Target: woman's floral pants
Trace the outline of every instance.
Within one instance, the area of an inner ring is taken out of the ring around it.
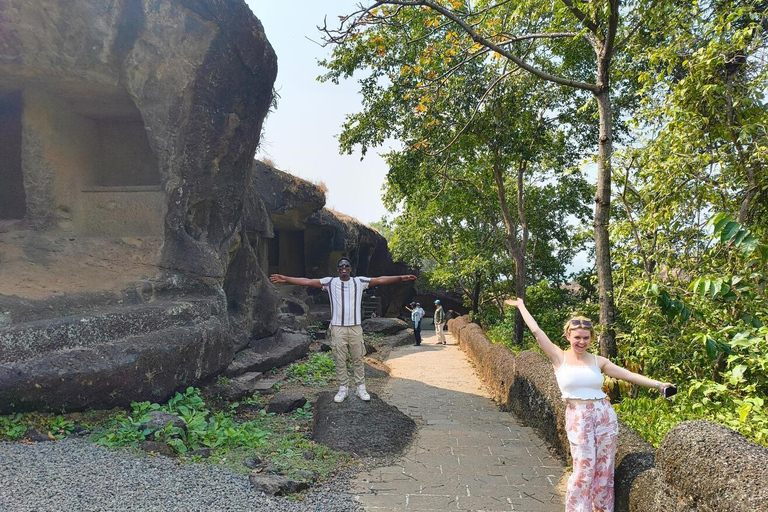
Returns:
[[[573,461],[573,472],[568,481],[566,495],[566,512],[614,512],[614,469],[618,432],[618,424],[616,414],[606,399],[592,402],[568,402],[566,409],[566,429]]]

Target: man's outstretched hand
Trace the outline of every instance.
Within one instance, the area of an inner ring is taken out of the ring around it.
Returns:
[[[417,279],[417,276],[413,275],[404,275],[402,276],[401,276],[403,281],[413,281]]]
[[[273,274],[269,276],[269,280],[273,283],[283,283],[287,281],[286,276],[279,274]]]

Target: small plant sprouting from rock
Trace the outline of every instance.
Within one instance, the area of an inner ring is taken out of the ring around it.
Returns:
[[[221,375],[216,378],[215,384],[219,386],[226,386],[232,382],[232,380],[224,375]]]

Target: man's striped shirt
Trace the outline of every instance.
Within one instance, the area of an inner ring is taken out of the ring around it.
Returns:
[[[349,326],[360,325],[362,322],[362,301],[363,291],[369,287],[370,278],[357,276],[344,281],[337,277],[328,277],[321,279],[322,288],[328,292],[331,306],[331,325],[342,326]]]

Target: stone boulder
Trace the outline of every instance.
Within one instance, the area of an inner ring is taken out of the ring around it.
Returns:
[[[369,334],[393,335],[409,327],[409,324],[402,320],[397,318],[392,318],[376,317],[367,319],[362,322],[362,326],[364,333]]]
[[[365,402],[357,398],[353,393],[341,404],[333,402],[334,392],[324,392],[319,395],[314,407],[313,440],[337,450],[342,450],[360,456],[380,456],[400,453],[409,445],[416,431],[416,425],[414,421],[395,407],[386,403],[372,392],[370,402]]]
[[[253,395],[258,390],[262,380],[262,372],[249,372],[237,376],[231,379],[219,379],[205,388],[205,394],[211,396],[217,397],[232,402],[240,400],[245,397]]]
[[[305,229],[305,220],[325,205],[325,193],[316,185],[275,168],[261,161],[254,161],[249,185],[252,197],[260,197],[270,215],[274,228],[280,230],[298,230]]]
[[[140,430],[148,430],[148,434],[165,429],[168,425],[182,429],[185,433],[187,430],[187,424],[183,419],[171,414],[156,410],[147,414],[147,418],[139,427]]]
[[[310,488],[310,484],[307,482],[294,480],[282,475],[273,475],[256,472],[252,472],[249,477],[250,482],[256,492],[262,492],[268,495],[275,496],[281,496],[289,494],[294,494]]]
[[[288,393],[278,393],[272,397],[266,409],[268,413],[283,414],[292,412],[303,407],[307,403],[307,399],[303,396],[299,396]]]
[[[152,454],[156,454],[161,455],[167,457],[175,457],[176,453],[171,446],[163,442],[157,441],[148,440],[143,442],[138,447],[145,452]]]
[[[168,328],[92,346],[84,346],[49,352],[33,358],[8,364],[0,364],[0,415],[16,411],[37,410],[77,411],[89,408],[104,409],[127,405],[134,401],[162,402],[168,399],[179,389],[200,384],[207,376],[221,372],[233,358],[232,343],[228,328],[217,319],[213,318],[192,325]]]
[[[281,329],[272,336],[251,340],[249,348],[238,352],[225,372],[226,377],[234,377],[247,372],[265,372],[272,368],[286,365],[307,355],[312,340],[308,334],[300,332],[294,332]]]
[[[414,330],[409,328],[404,330],[403,330],[394,335],[386,336],[380,339],[379,342],[393,348],[400,346],[403,346],[415,343]]]
[[[656,458],[657,466],[661,471],[664,484],[681,503],[695,502],[700,510],[739,512],[750,512],[768,509],[768,449],[751,442],[731,429],[708,421],[699,420],[680,423],[669,432],[659,448]]]

